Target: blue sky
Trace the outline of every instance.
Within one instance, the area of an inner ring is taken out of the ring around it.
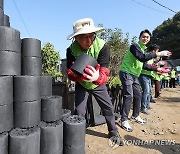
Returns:
[[[130,38],[133,36],[139,36],[140,31],[146,29],[146,28],[152,31],[165,20],[172,17],[176,14],[167,9],[158,5],[151,0],[85,0],[21,0],[15,0],[15,5],[13,0],[4,0],[4,13],[10,17],[10,23],[12,28],[19,30],[22,38],[36,38],[42,41],[42,45],[48,42],[53,43],[55,50],[59,52],[61,58],[65,58],[66,48],[70,45],[71,41],[67,40],[67,36],[72,33],[72,26],[73,22],[77,20],[82,18],[89,17],[93,19],[96,26],[99,24],[103,24],[104,28],[110,28],[112,29],[117,28],[121,29],[123,33],[129,32]],[[176,12],[180,11],[180,0],[158,0],[156,1]],[[18,10],[21,14],[19,16]],[[25,24],[24,27],[23,20]],[[22,16],[23,22],[21,19]]]

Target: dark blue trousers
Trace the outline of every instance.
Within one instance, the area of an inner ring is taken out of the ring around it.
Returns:
[[[89,94],[92,94],[96,100],[99,105],[106,120],[108,128],[108,131],[111,133],[117,133],[117,128],[115,124],[115,122],[114,109],[109,95],[107,89],[106,85],[101,85],[96,88],[92,90],[88,90],[83,87],[78,83],[77,83],[75,87],[75,114],[79,115],[84,117],[86,113],[87,101]]]
[[[141,102],[141,97],[140,86],[138,80],[138,78],[126,72],[122,71],[120,71],[120,81],[121,79],[123,89],[122,90],[123,99],[122,112],[121,120],[124,121],[128,119],[128,117],[130,110],[132,102],[133,102],[133,111],[132,116],[137,117],[139,115]]]

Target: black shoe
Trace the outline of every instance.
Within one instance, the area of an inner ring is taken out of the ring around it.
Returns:
[[[155,103],[157,102],[153,99],[152,98],[151,103]]]
[[[124,145],[124,141],[122,137],[120,136],[119,132],[115,133],[111,133],[110,131],[109,136],[109,140],[111,141],[108,141],[112,143],[109,145],[113,147],[118,146],[123,146]]]
[[[145,114],[150,115],[150,111],[149,113],[148,109],[142,109],[141,112]]]
[[[152,110],[154,109],[150,106],[148,106],[147,108],[148,110]]]

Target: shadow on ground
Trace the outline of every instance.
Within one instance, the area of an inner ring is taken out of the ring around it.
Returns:
[[[162,100],[161,101],[165,102],[166,103],[172,103],[170,102],[176,103],[180,103],[180,97],[170,97],[172,98],[168,97],[164,97],[160,99]]]
[[[104,138],[108,138],[108,135],[104,133],[96,131],[90,130],[91,129],[86,129],[86,134],[90,135]]]

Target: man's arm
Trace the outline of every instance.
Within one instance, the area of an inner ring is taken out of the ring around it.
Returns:
[[[156,53],[152,53],[148,54],[143,53],[143,52],[139,46],[138,44],[132,44],[130,47],[130,51],[139,61],[144,62],[148,61],[149,60],[157,57]]]

